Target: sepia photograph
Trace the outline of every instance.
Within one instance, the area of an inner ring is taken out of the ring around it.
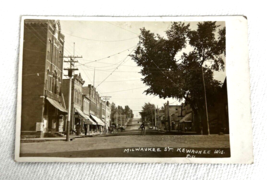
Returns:
[[[160,158],[191,159],[195,158],[206,159],[229,159],[232,151],[230,121],[236,121],[230,118],[229,109],[235,107],[229,106],[227,66],[228,54],[226,46],[228,39],[228,24],[222,19],[206,20],[202,19],[166,20],[157,19],[117,20],[97,20],[37,17],[23,17],[21,21],[20,74],[17,121],[16,158],[22,160],[32,158],[36,161],[43,158],[44,161],[55,158],[59,161],[81,161],[88,159],[103,158],[107,163],[109,158],[118,158],[121,163],[129,158],[139,159],[146,158]]]

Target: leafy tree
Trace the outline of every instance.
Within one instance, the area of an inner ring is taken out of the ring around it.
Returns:
[[[147,94],[152,94],[157,95],[161,98],[168,98],[166,97],[176,98],[179,100],[185,99],[190,105],[196,115],[197,123],[202,123],[204,127],[204,131],[207,132],[207,129],[205,125],[204,102],[204,94],[203,77],[205,81],[207,94],[210,106],[216,95],[216,93],[221,83],[213,79],[213,71],[223,70],[224,66],[223,55],[225,55],[225,28],[219,30],[218,37],[216,39],[216,31],[218,27],[215,22],[199,22],[197,30],[190,30],[190,24],[180,23],[174,22],[169,30],[166,31],[167,38],[164,38],[149,31],[144,28],[141,29],[141,33],[139,37],[139,43],[133,55],[131,55],[132,59],[142,68],[141,72],[144,77],[142,81],[150,87],[144,92]],[[178,53],[184,49],[188,43],[194,50],[188,53],[189,54],[184,53],[178,58]]]
[[[115,114],[116,114],[118,110],[114,102],[113,104],[112,102],[111,107],[111,116],[110,114],[112,122],[114,123],[116,119]]]
[[[126,118],[129,118],[130,116],[130,109],[128,105],[126,105],[124,109],[125,111]]]
[[[155,116],[155,105],[153,104],[147,103],[146,102],[142,108],[142,111],[140,113],[143,122],[150,123],[154,122]]]
[[[211,105],[213,104],[219,88],[221,84],[217,81],[213,79],[213,71],[224,70],[224,66],[223,55],[225,55],[225,28],[219,30],[219,36],[218,41],[215,37],[215,33],[218,27],[215,22],[202,22],[198,24],[197,30],[193,30],[189,31],[188,35],[189,39],[189,44],[195,49],[191,53],[194,57],[195,61],[198,63],[200,68],[203,72],[203,74],[205,83],[207,99],[209,100],[208,104]],[[202,125],[205,135],[207,132],[207,124],[206,119],[207,121],[204,104],[203,91],[198,91],[203,94],[196,101],[196,95],[194,100],[192,97],[187,99],[191,103],[194,108],[193,110],[199,115],[202,121]],[[199,114],[197,113],[195,108],[192,104],[197,104]],[[210,65],[208,66],[207,60]],[[200,81],[198,81],[200,86]],[[205,65],[205,68],[202,66]],[[203,79],[202,82],[203,83]]]
[[[133,118],[133,112],[129,106],[127,104],[124,109],[125,111],[126,118]]]

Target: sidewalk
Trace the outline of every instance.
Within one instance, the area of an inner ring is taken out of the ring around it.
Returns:
[[[53,141],[66,141],[66,137],[65,135],[61,137],[52,137],[36,138],[27,138],[21,139],[21,143],[27,143],[38,142]],[[103,134],[97,133],[92,133],[94,134],[85,135],[81,134],[83,135],[70,135],[70,141],[71,141],[77,138],[87,138],[101,135]]]

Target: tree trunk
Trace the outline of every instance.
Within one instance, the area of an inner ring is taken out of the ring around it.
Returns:
[[[195,130],[197,134],[201,134],[200,121],[199,114],[197,110],[198,109],[192,108],[192,110],[194,114],[194,120]]]
[[[201,122],[203,130],[203,134],[207,135],[208,134],[207,123],[207,119],[206,112],[204,108],[200,108],[202,109],[199,109],[201,117]]]

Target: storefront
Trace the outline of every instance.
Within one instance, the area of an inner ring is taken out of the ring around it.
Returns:
[[[89,134],[90,132],[90,126],[92,125],[96,125],[96,121],[95,123],[90,117],[83,113],[80,109],[76,108],[75,107],[74,122],[75,122],[74,125],[74,131],[75,131],[77,135],[84,134]]]
[[[90,117],[91,118],[97,123],[97,130],[100,134],[101,133],[103,132],[103,128],[105,125],[105,123],[97,117],[91,114]]]
[[[67,111],[60,103],[55,100],[52,99],[47,97],[46,100],[44,115],[43,130],[44,133],[49,133],[64,132],[65,128],[64,129],[65,125],[64,120],[66,119]]]

